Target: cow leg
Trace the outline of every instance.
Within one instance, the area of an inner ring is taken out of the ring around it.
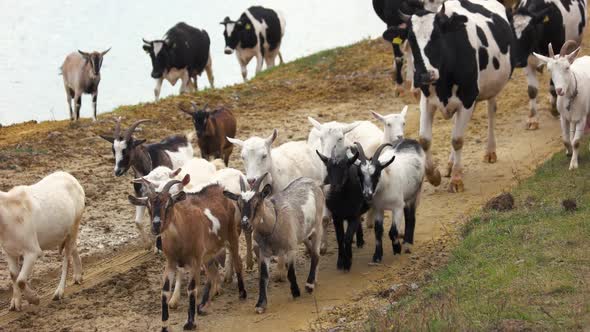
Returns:
[[[374,263],[381,263],[383,254],[382,239],[384,227],[383,226],[384,214],[384,210],[377,210],[375,213],[375,221],[374,225],[375,241],[375,250],[372,261]]]
[[[236,52],[237,57],[241,68],[241,72],[243,79],[244,82],[247,82],[247,77],[248,73],[247,66],[250,60],[250,59],[244,60],[239,56],[239,52]]]
[[[484,157],[484,161],[488,163],[494,163],[497,161],[496,148],[496,142],[494,130],[495,126],[495,121],[497,106],[496,98],[494,97],[487,100],[488,112],[488,133],[487,146],[486,153]]]
[[[566,149],[566,155],[568,156],[572,156],[573,151],[572,150],[572,146],[570,136],[570,122],[562,116],[560,118],[562,133],[562,138],[564,145]]]
[[[184,70],[182,76],[180,77],[181,81],[181,85],[180,87],[179,94],[184,94],[188,92],[188,86],[190,82],[190,76],[188,72],[188,70]]]
[[[261,71],[262,71],[263,62],[264,60],[262,54],[258,53],[256,55],[256,62],[257,60],[256,69],[256,74],[257,74]]]
[[[535,130],[539,128],[539,125],[537,113],[537,99],[539,82],[536,76],[536,71],[537,61],[529,57],[528,64],[526,68],[527,80],[528,84],[529,106],[530,111],[529,116],[527,122],[527,130]]]
[[[66,100],[68,104],[68,107],[70,116],[70,120],[73,121],[74,119],[74,113],[72,107],[72,101],[74,94],[73,90],[64,85],[65,86],[66,94]]]
[[[559,116],[559,112],[557,108],[556,101],[557,103],[557,94],[556,92],[554,83],[552,79],[550,81],[550,101],[551,107],[550,112],[554,117],[558,117]]]
[[[571,126],[573,125],[575,129],[571,134],[572,137],[571,142],[572,142],[573,152],[571,160],[569,170],[573,170],[578,168],[578,153],[579,149],[580,141],[584,132],[585,127],[585,123],[584,119],[581,121],[579,121],[570,125]]]
[[[441,183],[441,177],[440,173],[434,164],[431,148],[432,136],[432,127],[435,108],[428,103],[426,95],[425,97],[422,92],[420,102],[420,136],[419,141],[426,154],[426,176],[428,180],[432,185],[437,186]]]
[[[212,70],[212,58],[210,54],[209,55],[209,56],[207,64],[205,68],[209,83],[210,83],[210,86],[213,90],[214,86],[214,78]]]
[[[81,102],[81,94],[76,94],[74,99],[75,101],[75,119],[76,121],[79,120],[80,116]]]
[[[454,156],[454,151],[455,150],[451,149],[448,160],[446,174],[445,172],[445,177],[449,178],[450,176],[451,178],[452,169],[454,162],[455,157]],[[456,117],[453,117],[453,124],[456,125]]]
[[[402,75],[404,58],[403,57],[403,53],[399,44],[393,44],[394,61],[395,73],[395,85],[396,95],[400,95],[403,91],[403,77]]]
[[[276,55],[273,51],[273,54],[268,55],[264,60],[265,60],[266,65],[267,69],[275,66],[275,59]]]
[[[93,113],[93,121],[97,121],[97,91],[95,91],[92,95]]]
[[[449,191],[452,192],[460,192],[464,191],[464,186],[462,178],[462,172],[461,157],[464,140],[464,134],[473,111],[474,105],[468,109],[464,108],[460,109],[455,115],[455,123],[452,134],[452,147],[454,151],[454,160]]]
[[[390,240],[392,241],[393,255],[401,254],[402,246],[400,240],[400,235],[401,223],[403,216],[404,218],[403,211],[403,205],[401,206],[396,206],[392,208],[392,222],[389,233]]]
[[[156,85],[154,89],[155,100],[156,102],[160,100],[159,99],[161,88],[163,81],[164,78],[162,77],[158,79],[156,79]]]

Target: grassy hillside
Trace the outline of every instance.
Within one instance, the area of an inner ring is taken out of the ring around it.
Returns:
[[[522,182],[513,192],[516,208],[508,212],[482,212],[471,220],[463,229],[464,238],[453,251],[449,264],[426,279],[427,286],[409,297],[398,299],[391,295],[391,306],[384,312],[374,311],[365,325],[367,331],[398,330],[410,331],[425,330],[583,330],[590,327],[590,161],[587,140],[582,146],[583,151],[579,171],[568,171],[569,160],[564,153],[557,154],[537,171],[534,177]],[[569,212],[563,205],[564,200],[576,201],[577,209]]]

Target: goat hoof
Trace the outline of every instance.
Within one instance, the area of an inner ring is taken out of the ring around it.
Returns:
[[[177,309],[178,305],[177,300],[173,300],[171,299],[168,303],[169,308],[175,310],[173,309]]]
[[[53,296],[52,300],[55,301],[61,300],[63,297],[64,292],[62,291],[56,291]]]
[[[399,254],[401,254],[402,250],[402,247],[400,243],[398,242],[399,243],[394,243],[393,246],[393,253],[394,255]]]
[[[206,305],[204,304],[199,304],[197,307],[197,314],[201,316],[203,316],[207,315],[207,313],[205,309]]]
[[[245,290],[241,290],[239,293],[239,299],[243,300],[247,298],[247,292]]]
[[[496,163],[497,161],[497,157],[496,152],[487,152],[484,157],[484,162],[491,163]]]
[[[12,298],[11,301],[9,309],[9,311],[17,311],[15,312],[21,311],[21,301],[16,299],[17,298]]]
[[[168,332],[169,331],[167,327],[162,327],[161,330],[161,332]]]
[[[315,288],[315,284],[308,283],[307,282],[305,286],[306,292],[311,294],[314,290]]]
[[[535,130],[539,129],[539,123],[535,121],[532,121],[527,123],[527,128],[525,129],[530,130]]]
[[[342,260],[340,259],[338,259],[337,264],[337,269],[339,270],[343,270],[344,268],[344,264]]]
[[[80,285],[82,283],[83,279],[82,275],[76,275],[78,276],[74,276],[74,284]]]
[[[295,288],[292,288],[291,291],[293,298],[296,298],[301,296],[301,294],[299,289],[296,285]]]
[[[183,330],[195,330],[196,328],[196,324],[193,322],[186,322],[184,326],[183,325]]]
[[[256,313],[259,314],[263,314],[265,312],[266,308],[262,307],[256,307],[255,310]]]
[[[357,248],[363,248],[363,247],[365,243],[366,242],[362,239],[357,239]]]

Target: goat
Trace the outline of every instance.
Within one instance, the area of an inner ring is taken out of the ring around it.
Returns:
[[[378,113],[373,111],[371,112],[375,119],[376,119],[383,123],[384,127],[384,135],[381,143],[390,143],[394,145],[400,140],[404,138],[404,132],[405,122],[408,106],[406,105],[399,114],[390,114],[384,116]]]
[[[340,270],[349,271],[352,263],[352,245],[353,235],[357,233],[357,246],[361,247],[358,242],[362,241],[362,230],[360,233],[360,239],[358,230],[361,226],[360,221],[361,215],[368,211],[369,207],[363,196],[359,175],[358,167],[355,163],[359,154],[357,150],[352,157],[336,158],[334,157],[328,158],[316,150],[317,155],[324,164],[327,170],[327,174],[324,184],[330,185],[326,198],[326,206],[330,211],[332,216],[338,244],[338,255],[337,268]],[[344,232],[344,220],[348,223],[346,234]]]
[[[187,267],[189,271],[188,293],[189,299],[188,319],[184,326],[185,330],[196,329],[195,312],[197,289],[197,284],[200,274],[200,268],[204,263],[207,268],[207,280],[201,302],[196,309],[199,314],[203,314],[205,308],[210,302],[210,293],[216,294],[218,274],[215,257],[228,241],[238,281],[239,299],[245,299],[247,295],[243,282],[241,261],[239,255],[238,225],[235,221],[235,205],[225,197],[222,187],[215,184],[207,186],[197,193],[188,194],[181,190],[174,195],[169,192],[171,187],[178,184],[182,187],[190,182],[190,175],[186,175],[182,181],[176,180],[169,181],[160,192],[154,192],[151,183],[144,179],[142,180],[147,191],[147,197],[128,196],[130,203],[135,205],[147,207],[151,218],[151,230],[154,235],[160,235],[162,239],[162,249],[167,261],[163,277],[162,300],[162,331],[168,331],[168,300],[170,296],[170,285],[178,266]]]
[[[177,135],[168,137],[158,143],[145,144],[146,139],[137,140],[133,137],[133,133],[140,124],[150,121],[145,119],[136,121],[126,130],[124,134],[121,134],[121,117],[115,119],[114,136],[99,135],[100,137],[112,144],[112,151],[115,158],[114,175],[118,177],[123,176],[131,167],[134,172],[134,178],[142,177],[148,174],[155,168],[159,166],[167,166],[168,168],[175,169],[183,165],[189,159],[193,158],[193,149],[190,143],[190,138],[186,135]],[[151,242],[143,229],[143,217],[145,213],[145,207],[136,205],[135,223],[144,243],[149,249]],[[134,191],[137,196],[142,196],[142,185],[134,183]]]
[[[93,120],[97,121],[97,101],[98,87],[101,78],[100,71],[104,56],[110,51],[110,48],[102,52],[93,52],[89,53],[81,51],[70,53],[65,59],[60,68],[64,84],[71,121],[80,119],[81,97],[83,93],[91,94],[93,106]],[[74,99],[75,105],[75,112],[72,108],[72,99]]]
[[[405,252],[410,252],[413,242],[416,213],[425,172],[426,156],[420,144],[416,140],[404,139],[397,144],[392,153],[388,151],[382,155],[382,151],[387,147],[392,147],[390,143],[382,144],[371,158],[367,158],[360,144],[356,144],[360,159],[359,175],[364,198],[376,212],[375,224],[376,248],[372,259],[375,264],[382,261],[383,252],[382,243],[384,210],[392,211],[392,224],[389,232],[389,236],[392,242],[394,255],[401,253],[402,249],[399,239],[399,231],[403,217],[405,221],[404,244]]]
[[[207,111],[207,104],[200,111],[195,103],[191,103],[192,107],[192,111],[181,109],[181,111],[191,116],[197,135],[197,142],[200,149],[202,158],[209,160],[211,156],[215,159],[222,158],[227,168],[230,156],[234,146],[228,141],[227,137],[234,138],[236,133],[236,120],[231,111],[222,107],[211,111]]]
[[[267,306],[267,292],[269,273],[269,265],[271,256],[287,256],[288,274],[292,296],[296,298],[300,296],[300,292],[295,275],[295,263],[298,246],[303,241],[311,258],[310,271],[305,288],[308,293],[314,292],[317,271],[320,255],[320,247],[323,234],[322,218],[324,203],[324,196],[322,191],[314,180],[306,178],[297,178],[283,190],[275,193],[270,197],[273,190],[271,184],[266,184],[261,191],[260,186],[267,174],[267,172],[254,182],[251,190],[246,190],[244,180],[240,181],[242,192],[238,195],[228,191],[224,191],[225,196],[237,202],[241,215],[241,227],[247,229],[253,229],[254,237],[259,247],[259,297],[255,309],[257,313],[263,313]]]
[[[572,52],[568,54],[568,49],[573,46],[577,46],[576,41],[570,40],[563,45],[558,56],[554,56],[552,45],[549,43],[549,57],[534,53],[535,56],[542,62],[546,63],[554,83],[557,95],[557,109],[560,115],[563,142],[565,146],[567,155],[571,157],[569,169],[573,170],[578,168],[578,151],[581,139],[586,127],[589,115],[590,107],[590,93],[586,89],[578,87],[586,87],[590,85],[590,56],[584,56],[576,59],[580,49],[579,47]]]
[[[31,304],[39,305],[39,299],[32,289],[27,281],[31,273],[36,259],[42,255],[42,251],[59,248],[63,258],[61,278],[53,297],[54,301],[63,298],[70,256],[73,262],[73,278],[75,283],[80,283],[82,279],[82,271],[81,262],[77,249],[77,236],[85,205],[85,194],[83,188],[73,176],[64,172],[56,172],[47,176],[40,181],[30,186],[17,186],[6,192],[0,191],[0,239],[1,245],[6,255],[8,268],[13,286],[13,293],[9,310],[20,311],[22,307],[21,295]],[[22,267],[19,267],[19,260],[22,256]]]

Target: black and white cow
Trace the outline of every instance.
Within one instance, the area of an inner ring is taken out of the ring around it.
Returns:
[[[179,79],[181,80],[180,94],[197,88],[197,76],[200,76],[205,69],[212,89],[214,86],[214,79],[212,71],[212,62],[210,52],[210,39],[206,31],[195,28],[183,22],[180,22],[167,31],[163,39],[150,41],[143,39],[144,44],[143,48],[150,56],[152,64],[152,78],[156,79],[156,86],[154,90],[156,102],[159,98],[162,83],[165,78],[174,86]]]
[[[427,154],[426,173],[431,175],[440,176],[433,163],[431,147],[433,118],[436,110],[440,109],[445,118],[449,119],[454,116],[454,125],[452,133],[452,147],[448,165],[447,175],[451,176],[450,191],[454,192],[463,191],[461,154],[466,129],[477,101],[488,100],[488,139],[485,160],[491,163],[497,161],[494,131],[496,106],[496,98],[510,78],[513,68],[511,52],[513,41],[510,24],[504,6],[498,2],[482,0],[460,1],[452,0],[444,3],[436,14],[427,11],[419,12],[408,18],[407,37],[411,46],[415,67],[414,84],[421,89],[420,112],[420,142]],[[386,33],[390,38],[403,31],[391,27]]]
[[[530,100],[530,113],[527,122],[527,129],[534,130],[538,128],[537,108],[538,82],[536,75],[537,70],[540,64],[533,52],[547,56],[549,42],[553,47],[554,52],[558,54],[566,40],[574,40],[579,46],[586,23],[586,0],[523,0],[517,5],[513,18],[513,29],[516,41],[514,54],[517,67],[526,67],[528,86],[528,92]],[[557,116],[555,87],[551,81],[550,86],[552,113]]]
[[[285,20],[281,13],[277,11],[259,6],[252,6],[243,13],[237,21],[233,21],[227,16],[220,24],[224,25],[225,50],[225,54],[231,54],[235,51],[241,67],[241,71],[244,81],[247,81],[247,66],[253,57],[256,57],[257,62],[256,71],[257,75],[262,69],[264,60],[268,69],[275,65],[275,60],[278,54],[281,65],[283,61],[280,51],[281,42],[285,32]]]

